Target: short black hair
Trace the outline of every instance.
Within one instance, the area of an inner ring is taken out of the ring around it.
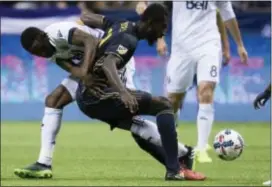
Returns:
[[[22,32],[21,36],[20,40],[21,38],[21,44],[23,47],[23,48],[27,50],[30,49],[33,44],[34,41],[40,36],[41,36],[41,30],[39,28],[33,27],[29,27],[27,28]]]
[[[151,3],[153,4],[149,5],[143,13],[141,17],[141,20],[144,21],[151,20],[157,22],[162,21],[166,18],[168,17],[168,11],[166,7],[162,4],[158,3]]]

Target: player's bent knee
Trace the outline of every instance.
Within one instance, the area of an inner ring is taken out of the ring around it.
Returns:
[[[179,109],[183,102],[184,96],[185,98],[185,93],[170,93],[169,95],[168,93],[168,98],[170,101],[175,111]]]
[[[198,99],[200,103],[212,103],[213,101],[214,95],[215,83],[211,82],[203,82],[205,83],[201,83],[198,87]]]
[[[61,85],[60,85],[50,94],[46,97],[45,102],[46,107],[57,109],[64,109],[62,108],[73,101],[68,91]]]
[[[56,108],[57,103],[57,99],[54,95],[50,94],[46,97],[45,102],[46,107],[52,108]]]
[[[169,99],[168,99],[164,97],[158,97],[159,102],[160,100],[161,106],[160,104],[161,110],[172,110],[173,108],[172,109],[172,104]]]

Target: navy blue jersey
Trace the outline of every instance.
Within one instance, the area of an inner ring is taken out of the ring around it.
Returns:
[[[81,103],[96,104],[109,99],[109,100],[113,99],[116,102],[122,103],[119,98],[119,94],[112,89],[108,83],[107,78],[104,72],[102,67],[104,62],[105,57],[109,54],[112,54],[120,58],[120,63],[116,65],[117,69],[122,69],[130,59],[133,55],[137,46],[138,40],[136,36],[135,27],[135,23],[127,21],[122,21],[112,22],[108,21],[107,25],[108,29],[106,31],[104,36],[101,40],[98,47],[97,54],[93,69],[93,76],[99,77],[100,79],[104,79],[106,84],[103,86],[98,85],[89,88],[85,88],[85,87],[81,82],[79,83],[78,94],[77,100]]]
[[[105,33],[99,44],[98,49],[97,56],[97,60],[105,55],[109,54],[113,54],[121,58],[121,63],[116,65],[118,69],[119,69],[123,68],[133,55],[137,46],[138,42],[138,38],[136,36],[135,27],[135,23],[127,21],[118,21],[113,23],[109,22],[107,25],[108,28]]]

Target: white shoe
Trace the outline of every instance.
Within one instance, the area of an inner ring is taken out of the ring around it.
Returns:
[[[267,181],[262,184],[265,186],[271,186],[271,180],[269,181]]]
[[[205,149],[207,150],[205,151],[209,151],[213,149],[212,148],[209,144],[207,144]]]
[[[209,156],[206,150],[197,150],[196,148],[195,153],[195,161],[197,161],[199,163],[211,163],[212,161],[212,160]]]

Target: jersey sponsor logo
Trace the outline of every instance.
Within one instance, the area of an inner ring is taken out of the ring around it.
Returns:
[[[128,51],[128,49],[122,45],[120,44],[117,49],[117,52],[121,55],[125,55]]]
[[[127,30],[128,28],[128,23],[130,22],[125,22],[120,24],[120,28],[119,32],[123,32]]]
[[[186,1],[186,8],[190,10],[196,9],[197,10],[207,10],[208,5],[208,1]]]

